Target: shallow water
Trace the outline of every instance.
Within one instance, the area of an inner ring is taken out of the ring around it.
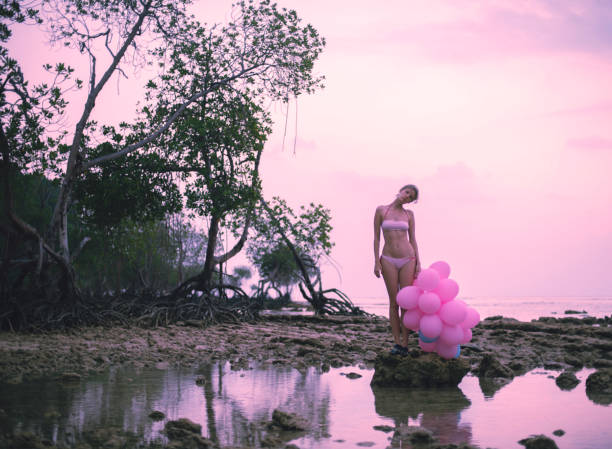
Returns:
[[[459,298],[478,311],[482,319],[492,316],[499,315],[524,321],[528,321],[542,317],[579,317],[590,316],[599,318],[612,315],[612,297],[463,297],[460,294]],[[381,316],[388,316],[388,298],[351,298],[354,303],[368,312]],[[570,310],[587,313],[571,314],[565,314],[566,310]]]
[[[517,441],[530,435],[543,433],[555,440],[560,448],[608,448],[612,439],[612,407],[593,403],[585,394],[585,379],[592,370],[583,370],[576,374],[582,382],[572,391],[561,391],[550,376],[559,374],[552,371],[534,370],[496,391],[479,385],[478,377],[466,376],[457,388],[440,390],[372,389],[369,384],[374,371],[355,368],[341,368],[322,373],[314,368],[302,373],[287,367],[263,367],[233,372],[228,363],[203,366],[197,369],[149,369],[137,371],[130,368],[117,369],[73,383],[61,383],[51,380],[24,383],[17,385],[0,385],[0,407],[7,413],[0,420],[2,430],[32,431],[54,441],[71,442],[83,432],[101,427],[116,426],[142,435],[148,440],[159,438],[165,421],[153,422],[146,416],[153,410],[161,410],[169,420],[186,417],[202,425],[204,435],[223,445],[258,446],[262,433],[255,424],[270,420],[274,408],[295,412],[308,419],[313,428],[292,442],[302,448],[347,448],[370,441],[376,449],[388,447],[390,434],[372,428],[378,425],[396,426],[403,423],[428,427],[442,443],[468,442],[483,448],[522,448]],[[364,377],[352,380],[342,374],[355,371]],[[555,429],[562,429],[567,433],[560,438],[552,435]],[[195,384],[198,377],[206,379],[203,387]]]

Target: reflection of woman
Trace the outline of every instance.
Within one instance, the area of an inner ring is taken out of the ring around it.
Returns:
[[[375,411],[379,415],[393,420],[396,428],[400,430],[398,437],[402,440],[402,429],[408,430],[410,426],[418,425],[431,431],[441,444],[459,444],[469,442],[472,438],[472,431],[470,423],[461,423],[461,412],[471,406],[471,402],[458,387],[432,389],[396,387],[383,387],[373,386]]]
[[[377,206],[374,219],[374,252],[375,262],[374,273],[378,278],[382,272],[389,297],[389,318],[395,345],[391,351],[392,354],[407,355],[408,331],[401,322],[396,297],[398,289],[412,284],[420,269],[420,264],[415,235],[414,213],[403,208],[403,204],[409,203],[418,199],[418,188],[412,184],[402,187],[390,205]],[[382,228],[385,242],[379,259],[380,233]]]

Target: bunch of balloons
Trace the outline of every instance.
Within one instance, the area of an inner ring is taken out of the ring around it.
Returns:
[[[406,327],[419,333],[419,346],[426,352],[436,351],[440,356],[446,359],[457,358],[460,353],[460,344],[469,342],[472,338],[472,329],[480,320],[480,316],[476,310],[466,305],[464,301],[455,299],[459,291],[459,286],[454,280],[449,279],[450,267],[448,263],[439,260],[420,272],[413,285],[402,288],[397,295],[397,304],[405,310],[403,322]]]

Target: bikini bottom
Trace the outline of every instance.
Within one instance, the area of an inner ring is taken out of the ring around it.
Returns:
[[[411,256],[400,258],[394,258],[389,256],[383,255],[381,255],[381,257],[390,262],[396,267],[398,271],[406,264],[410,262],[411,260],[415,260],[417,258],[413,256]]]

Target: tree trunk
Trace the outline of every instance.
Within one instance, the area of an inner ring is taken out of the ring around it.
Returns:
[[[219,229],[219,224],[221,217],[214,214],[211,218],[208,235],[208,241],[207,245],[205,263],[202,271],[198,277],[200,281],[200,285],[202,285],[205,290],[209,290],[211,287],[211,283],[213,271],[216,264],[214,253],[217,241]]]
[[[324,306],[324,296],[318,293],[311,282],[305,266],[301,258],[298,254],[293,244],[288,237],[271,209],[262,198],[262,203],[269,215],[271,219],[275,224],[279,234],[291,252],[298,267],[302,275],[303,283],[306,287],[311,298],[306,297],[314,308],[315,314],[320,314]],[[302,289],[300,284],[300,290],[304,293]]]

